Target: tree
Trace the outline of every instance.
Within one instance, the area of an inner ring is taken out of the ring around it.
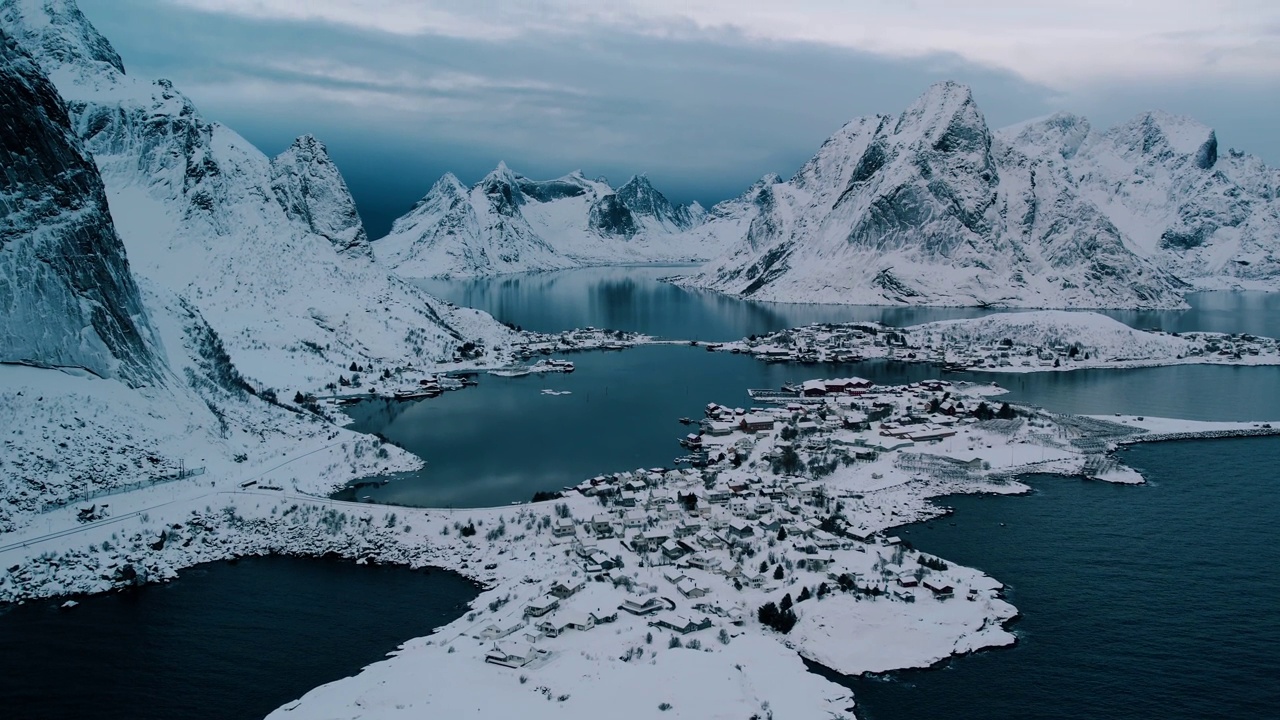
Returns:
[[[697,505],[697,498],[696,494],[691,492],[687,495],[682,495],[678,497],[682,505],[687,512],[695,512]]]
[[[768,563],[766,560],[762,560],[760,566],[759,572],[764,573],[768,571]]]
[[[779,606],[780,611],[785,611],[791,608],[794,604],[790,594],[788,593],[784,595],[784,596]]]
[[[776,580],[782,580],[785,576],[783,568],[781,564],[778,564],[772,577]]]
[[[995,414],[985,401],[980,403],[973,412],[974,417],[980,420],[990,420],[994,418]]]
[[[1016,413],[1010,405],[1006,401],[1001,407],[997,413],[996,417],[1000,419],[1013,419],[1016,417]]]
[[[791,608],[781,609],[773,602],[767,602],[758,609],[758,618],[762,625],[784,634],[789,633],[797,621],[797,617]]]
[[[783,541],[787,538],[787,534],[785,526],[780,526],[777,537],[777,541]]]
[[[808,587],[806,585],[798,596],[796,602],[803,602],[811,598],[812,594]]]

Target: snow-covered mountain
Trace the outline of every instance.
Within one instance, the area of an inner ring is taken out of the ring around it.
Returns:
[[[1067,167],[1080,196],[1094,205],[1121,230],[1127,247],[1199,288],[1276,288],[1280,277],[1280,170],[1266,167],[1258,158],[1233,149],[1221,153],[1214,130],[1194,120],[1161,112],[1148,112],[1101,133],[1082,117],[1061,113],[999,132],[1001,139],[1032,157],[1048,158]]]
[[[389,235],[372,243],[377,259],[405,277],[452,277],[475,276],[613,263],[702,260],[714,254],[686,232],[701,223],[705,212],[696,204],[675,207],[641,174],[615,190],[604,179],[588,180],[580,171],[550,181],[536,181],[515,173],[503,163],[473,187],[466,187],[453,174],[445,174],[413,209],[395,222]]]
[[[102,491],[151,482],[200,464],[222,478],[267,461],[278,466],[282,454],[300,447],[328,448],[328,467],[316,467],[313,477],[335,485],[360,474],[412,467],[419,461],[396,448],[378,448],[378,441],[338,429],[308,413],[294,412],[270,403],[235,369],[217,332],[206,323],[196,307],[153,280],[135,281],[125,249],[116,232],[99,172],[84,151],[60,96],[32,58],[0,29],[0,167],[0,305],[0,530],[3,534],[23,524],[45,505],[85,500]]]
[[[1220,286],[1239,279],[1273,284],[1279,279],[1276,175],[1254,158],[1233,153],[1221,159],[1212,131],[1191,121],[1153,113],[1101,134],[1073,116],[1057,115],[993,134],[967,87],[948,82],[934,85],[901,115],[858,118],[845,125],[787,182],[767,177],[739,198],[716,206],[694,234],[732,249],[683,283],[766,300],[883,304],[989,305],[1019,307],[1177,307],[1188,286]]]
[[[505,341],[506,330],[486,315],[446,306],[399,279],[373,261],[353,200],[322,144],[305,135],[273,161],[231,129],[203,118],[193,104],[167,81],[145,82],[126,75],[120,57],[71,3],[58,0],[3,0],[0,4],[0,26],[32,54],[66,101],[72,126],[92,156],[104,183],[111,213],[135,274],[189,301],[220,335],[235,365],[259,387],[314,389],[333,380],[351,362],[382,365],[425,364],[450,357],[454,348],[468,339],[491,345]]]

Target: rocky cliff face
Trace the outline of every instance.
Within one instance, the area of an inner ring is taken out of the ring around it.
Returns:
[[[0,361],[82,368],[102,377],[119,379],[133,385],[152,383],[162,372],[151,328],[110,215],[102,182],[73,131],[62,99],[33,59],[4,33],[0,31],[0,155],[0,281]]]
[[[714,207],[705,226],[694,232],[732,240],[731,250],[686,283],[769,300],[1037,307],[1177,307],[1187,284],[1166,270],[1171,261],[1129,233],[1130,225],[1112,202],[1101,202],[1096,189],[1120,181],[1095,168],[1093,181],[1081,166],[1116,168],[1098,159],[1102,145],[1115,145],[1075,116],[1057,115],[1000,133],[991,132],[968,87],[939,82],[900,115],[856,119],[837,132],[789,182],[761,182],[735,203]],[[1217,150],[1208,136],[1169,149],[1149,137],[1145,144],[1125,131],[1129,152],[1146,153],[1202,174]],[[1189,199],[1198,193],[1171,192]]]
[[[367,234],[345,181],[336,166],[329,157],[325,146],[313,136],[305,135],[300,137],[287,149],[271,161],[272,179],[271,186],[282,208],[289,219],[328,239],[340,253],[371,257]]]
[[[554,180],[540,181],[521,176],[502,164],[473,187],[465,187],[451,173],[442,178],[412,210],[395,222],[389,235],[373,243],[378,259],[401,274],[412,277],[445,276],[476,276],[601,264],[711,257],[704,247],[685,232],[700,223],[704,214],[699,206],[674,206],[641,175],[615,191],[604,179],[589,180],[579,171]]]

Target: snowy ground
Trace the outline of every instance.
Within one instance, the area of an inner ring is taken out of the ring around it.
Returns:
[[[179,569],[201,562],[255,554],[337,554],[362,561],[453,568],[486,585],[471,612],[350,678],[326,685],[277,711],[278,718],[418,717],[425,709],[540,717],[615,713],[620,706],[636,717],[849,717],[853,703],[846,690],[805,671],[800,655],[847,674],[926,666],[955,654],[1014,643],[1003,624],[1017,614],[992,577],[921,554],[885,534],[885,529],[945,513],[929,499],[959,492],[1019,493],[1027,489],[1010,476],[1025,471],[1088,473],[1129,482],[1137,475],[1105,455],[1115,444],[1154,434],[1252,433],[1268,430],[1258,423],[1202,423],[1157,419],[1076,417],[1037,412],[1012,419],[975,422],[926,412],[934,398],[972,405],[982,400],[963,386],[929,383],[834,397],[803,408],[762,409],[773,429],[703,437],[719,460],[703,471],[640,471],[583,482],[584,493],[533,505],[452,511],[345,503],[307,495],[351,474],[351,434],[312,439],[195,477],[109,497],[107,517],[84,524],[77,518],[85,502],[31,516],[21,529],[0,536],[0,599],[9,600],[106,591],[123,585],[172,579]],[[756,617],[761,604],[794,602],[795,627],[786,635],[764,627]],[[546,651],[525,667],[510,668],[484,662],[497,643]],[[558,609],[538,618],[524,615],[558,583],[569,588]],[[656,603],[656,613],[641,617],[617,609],[624,601]],[[893,408],[888,417],[863,426],[859,408]],[[684,617],[708,625],[683,635],[668,627]],[[588,629],[562,629],[573,618],[601,620]],[[520,628],[499,640],[486,628]],[[906,439],[911,432],[938,437],[930,441]],[[680,498],[695,495],[695,513]],[[926,584],[951,588],[941,595]]]

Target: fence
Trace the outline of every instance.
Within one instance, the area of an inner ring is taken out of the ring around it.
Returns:
[[[169,476],[163,476],[98,490],[67,498],[44,503],[40,508],[39,513],[47,512],[75,504],[162,484],[205,474],[206,467],[185,469],[176,474]]]

